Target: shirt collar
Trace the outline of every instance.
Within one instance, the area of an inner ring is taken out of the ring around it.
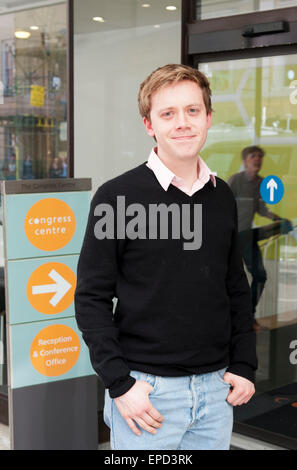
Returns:
[[[154,173],[160,184],[166,192],[174,177],[177,181],[182,179],[174,174],[160,159],[157,154],[157,147],[154,147],[151,152],[148,159],[147,165]],[[215,188],[216,186],[215,173],[210,170],[209,168],[200,156],[198,156],[199,172],[199,179],[205,184],[210,178]]]

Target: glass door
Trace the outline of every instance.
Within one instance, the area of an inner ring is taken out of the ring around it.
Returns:
[[[210,78],[213,94],[214,119],[202,155],[209,167],[229,184],[237,201],[239,228],[239,237],[242,242],[243,258],[251,288],[255,310],[255,326],[259,367],[256,374],[256,395],[249,404],[234,409],[236,421],[296,439],[297,401],[297,373],[295,348],[297,352],[297,135],[297,90],[294,86],[294,79],[297,75],[297,55],[205,63],[198,67]],[[263,200],[259,191],[260,177],[264,178],[270,175],[276,175],[284,185],[284,195],[278,203]],[[255,193],[249,192],[252,186]]]
[[[234,408],[235,431],[292,449],[297,449],[297,205],[297,57],[296,38],[291,40],[297,24],[297,8],[278,9],[282,5],[288,8],[297,2],[258,2],[238,1],[202,2],[193,2],[191,10],[185,10],[184,20],[188,22],[184,50],[184,62],[204,72],[209,79],[213,95],[213,119],[206,144],[201,154],[208,166],[230,185],[236,199],[238,209],[239,237],[245,269],[251,287],[259,367],[256,373],[256,394],[248,404]],[[210,3],[218,5],[216,12],[211,7]],[[276,10],[265,11],[267,6]]]

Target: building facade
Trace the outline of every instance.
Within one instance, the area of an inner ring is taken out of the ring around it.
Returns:
[[[146,3],[140,0],[71,0],[67,2],[21,0],[5,3],[6,7],[0,11],[1,62],[0,67],[0,165],[1,179],[31,179],[35,178],[92,177],[93,191],[105,181],[146,161],[154,142],[146,135],[138,112],[137,95],[140,83],[154,69],[167,63],[184,63],[203,71],[210,80],[213,97],[214,116],[206,144],[201,153],[208,166],[227,182],[233,176],[246,170],[240,154],[245,147],[257,145],[266,152],[258,175],[279,177],[284,187],[284,195],[278,203],[268,198],[265,205],[271,212],[290,222],[286,229],[265,216],[265,211],[255,213],[250,229],[262,232],[257,244],[261,256],[265,286],[256,307],[256,317],[259,327],[256,335],[259,366],[256,376],[256,394],[249,404],[234,409],[236,433],[289,449],[297,449],[297,296],[297,150],[297,0],[150,0]],[[5,419],[7,384],[6,364],[4,360],[0,373],[2,423]],[[104,424],[102,418],[104,388],[98,378],[98,415],[104,441]],[[5,301],[3,287],[1,322],[1,339],[5,345]],[[252,285],[255,274],[246,264],[248,279]]]

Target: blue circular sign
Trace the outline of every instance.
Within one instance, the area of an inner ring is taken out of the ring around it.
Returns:
[[[281,179],[274,175],[270,175],[266,177],[265,177],[262,182],[260,186],[260,193],[262,198],[266,203],[271,204],[277,204],[282,198],[284,194],[284,186],[281,180]]]

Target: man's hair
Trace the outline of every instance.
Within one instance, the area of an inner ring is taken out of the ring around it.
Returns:
[[[249,154],[256,152],[259,152],[261,157],[263,157],[265,154],[265,152],[261,147],[257,146],[248,146],[243,149],[241,153],[242,159],[243,160],[245,160]]]
[[[149,75],[141,84],[138,95],[138,99],[139,111],[142,117],[146,117],[150,122],[151,98],[154,92],[168,85],[177,83],[184,80],[188,80],[196,83],[201,88],[203,95],[203,99],[206,109],[206,113],[208,114],[212,111],[211,102],[211,92],[209,82],[205,75],[199,71],[189,66],[178,64],[169,64],[158,68]]]

